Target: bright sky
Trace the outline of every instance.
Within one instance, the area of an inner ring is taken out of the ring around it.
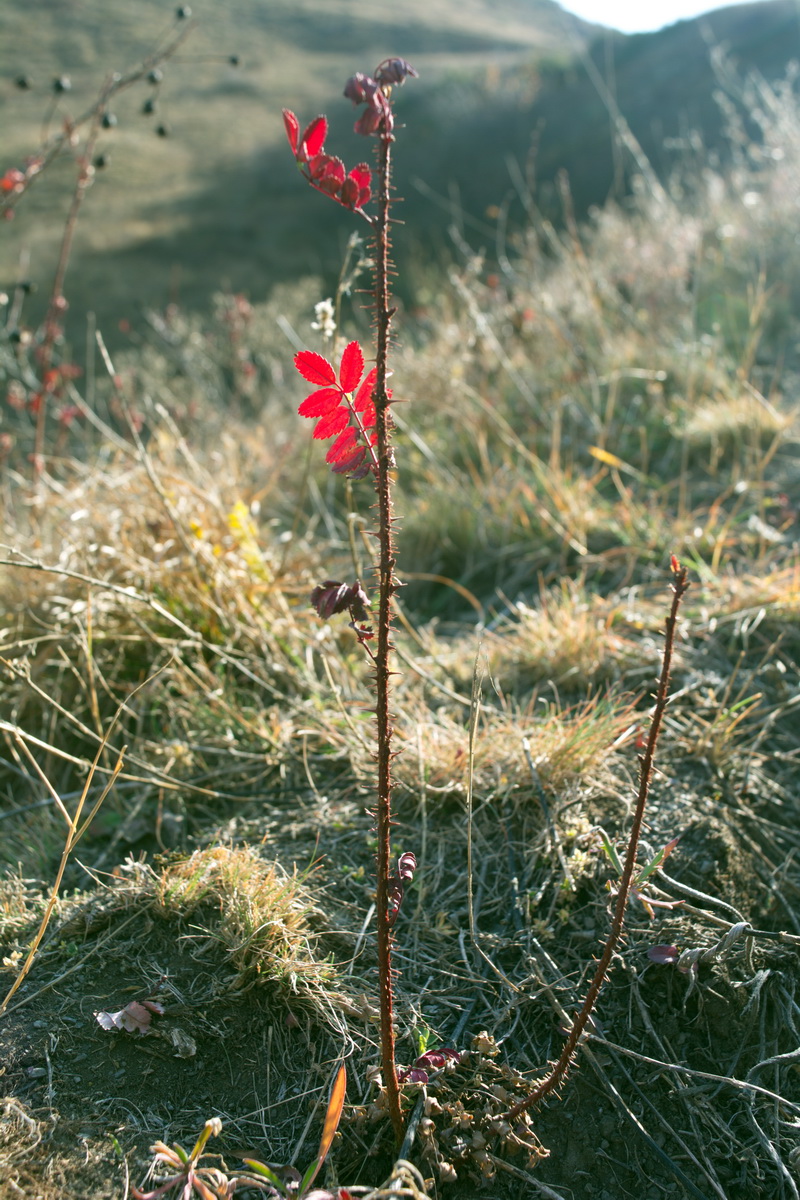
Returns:
[[[652,31],[686,18],[695,17],[712,9],[729,6],[739,0],[684,0],[561,0],[562,7],[587,20],[614,28],[626,33]]]

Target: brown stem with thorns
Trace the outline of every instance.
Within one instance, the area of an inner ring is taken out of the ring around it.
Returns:
[[[625,912],[635,867],[639,839],[645,813],[653,769],[655,753],[668,698],[671,664],[679,606],[688,587],[687,572],[673,558],[673,597],[669,615],[666,621],[664,655],[650,730],[644,754],[640,756],[640,772],[637,802],[610,932],[582,1007],[575,1019],[560,1057],[550,1073],[525,1099],[514,1106],[506,1115],[509,1120],[530,1108],[563,1083],[581,1036],[585,1030],[622,933]]]
[[[393,1021],[393,982],[391,958],[392,940],[389,909],[389,883],[390,875],[392,723],[389,702],[391,671],[393,596],[396,590],[391,479],[393,464],[391,445],[392,422],[387,387],[389,338],[394,309],[390,307],[389,277],[390,257],[391,149],[394,138],[390,131],[380,134],[378,149],[378,172],[380,183],[377,220],[375,226],[375,277],[374,300],[377,344],[376,355],[377,376],[373,397],[376,413],[377,449],[378,463],[376,485],[378,516],[379,563],[379,605],[375,657],[377,748],[377,797],[376,806],[377,850],[377,940],[382,1071],[390,1118],[398,1144],[402,1142],[404,1130],[395,1060],[395,1045]]]

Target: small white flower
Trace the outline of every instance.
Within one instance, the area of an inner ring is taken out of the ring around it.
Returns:
[[[336,330],[336,323],[334,317],[334,307],[332,299],[328,298],[317,303],[314,308],[315,314],[315,321],[311,323],[311,328],[320,331],[324,339],[328,340],[332,338]]]

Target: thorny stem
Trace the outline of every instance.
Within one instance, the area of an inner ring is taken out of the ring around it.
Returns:
[[[622,933],[625,912],[635,867],[639,839],[646,809],[656,750],[668,698],[671,664],[679,606],[688,586],[687,571],[673,559],[673,598],[665,626],[665,648],[653,714],[645,751],[640,757],[640,770],[637,802],[610,932],[582,1007],[575,1019],[560,1057],[550,1073],[528,1096],[509,1110],[506,1118],[513,1119],[540,1101],[562,1083],[590,1017]]]
[[[393,596],[396,590],[391,483],[392,466],[391,437],[392,422],[387,387],[389,335],[394,309],[389,305],[391,145],[394,139],[390,131],[382,131],[378,146],[378,169],[380,188],[375,234],[374,303],[377,341],[376,356],[377,375],[373,398],[376,414],[378,468],[376,481],[379,552],[379,604],[375,661],[377,743],[377,795],[376,808],[377,850],[377,941],[382,1072],[390,1117],[397,1142],[402,1143],[404,1130],[396,1068],[393,1020],[393,985],[391,955],[392,940],[389,910],[389,883],[390,873],[392,722],[389,705],[390,669]]]

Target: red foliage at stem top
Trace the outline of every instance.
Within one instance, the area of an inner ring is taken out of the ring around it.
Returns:
[[[353,211],[361,212],[371,198],[371,173],[367,164],[361,163],[347,172],[343,162],[337,157],[324,153],[324,145],[328,128],[327,119],[321,115],[314,119],[301,134],[299,122],[293,111],[283,109],[283,118],[289,143],[299,168],[312,187]]]

